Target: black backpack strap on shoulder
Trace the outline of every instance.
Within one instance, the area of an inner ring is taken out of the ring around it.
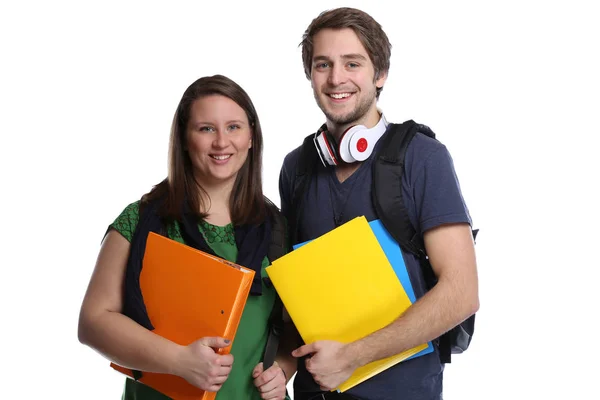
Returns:
[[[409,120],[400,125],[392,124],[388,133],[383,140],[382,146],[374,165],[373,172],[373,201],[378,216],[388,231],[405,251],[415,254],[418,258],[428,291],[436,284],[437,280],[427,256],[422,237],[414,228],[409,218],[402,196],[402,180],[404,172],[406,151],[410,142],[418,132],[435,139],[435,134],[426,126]],[[468,349],[474,330],[475,314],[438,338],[438,343],[439,354],[441,363],[450,363],[452,354],[460,353]],[[471,231],[475,240],[478,230]]]
[[[433,132],[424,125],[418,124],[411,119],[401,124],[390,124],[389,133],[385,136],[380,150],[374,164],[373,173],[373,201],[377,214],[386,228],[402,248],[422,258],[426,256],[422,239],[417,233],[411,223],[402,198],[402,181],[406,151],[410,142],[418,132],[422,132],[428,136],[435,138]]]
[[[268,320],[269,326],[269,332],[263,355],[263,366],[264,370],[268,369],[274,363],[278,348],[280,339],[284,329],[283,316],[283,305],[279,295],[275,292],[275,300]],[[286,227],[284,218],[280,212],[273,206],[271,214],[272,218],[272,238],[267,257],[271,263],[275,260],[286,254]],[[272,288],[272,284],[269,279],[264,279],[265,284]]]
[[[271,230],[272,234],[271,242],[269,246],[267,257],[271,263],[275,260],[281,257],[287,253],[286,242],[286,223],[284,217],[276,206],[271,203],[269,205],[272,226]]]
[[[302,200],[302,196],[306,194],[308,185],[313,174],[316,166],[319,161],[313,139],[315,134],[310,134],[305,138],[301,147],[300,154],[296,166],[295,177],[292,189],[292,197],[290,207],[289,220],[288,220],[290,236],[290,243],[293,244],[297,243],[297,231],[299,222],[302,216],[300,210],[302,209],[300,206]]]

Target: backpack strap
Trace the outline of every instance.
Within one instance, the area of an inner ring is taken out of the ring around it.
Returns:
[[[416,231],[411,222],[403,200],[402,181],[405,168],[406,151],[411,141],[418,132],[422,132],[430,137],[435,138],[434,134],[428,127],[418,124],[411,119],[401,124],[391,124],[390,130],[384,140],[373,168],[373,202],[378,216],[385,227],[402,249],[415,255],[419,262],[428,290],[436,283],[436,278],[427,256],[422,237]],[[438,348],[441,363],[450,362],[450,344],[448,335],[442,335],[438,340]]]
[[[414,228],[410,220],[402,198],[402,179],[404,171],[406,151],[410,142],[419,131],[432,138],[436,135],[426,126],[409,120],[401,124],[390,124],[390,130],[385,137],[378,155],[374,163],[373,174],[373,201],[377,214],[386,228],[402,248],[414,254],[419,258],[426,257],[423,240]]]
[[[297,230],[302,216],[302,208],[300,204],[307,191],[307,187],[319,161],[318,155],[313,143],[314,134],[310,134],[304,139],[296,165],[295,177],[292,189],[292,196],[289,213],[289,218],[288,222],[290,227],[290,243],[297,243],[298,234]]]
[[[415,255],[418,259],[428,290],[438,282],[427,256],[422,237],[414,228],[408,216],[408,212],[404,204],[402,196],[402,179],[404,172],[406,151],[410,142],[418,132],[435,139],[435,135],[431,129],[425,125],[415,123],[413,120],[409,120],[400,125],[391,124],[390,131],[385,138],[373,168],[373,201],[377,214],[386,228],[398,243],[402,249]],[[473,315],[454,328],[442,335],[438,339],[438,347],[441,363],[451,363],[451,354],[466,350],[473,335],[475,316]],[[471,232],[475,240],[478,229]]]
[[[265,370],[272,366],[275,360],[281,336],[284,328],[283,317],[283,305],[279,295],[275,291],[275,300],[268,320],[269,328],[269,332],[263,355],[263,368]],[[270,209],[272,210],[271,214],[272,220],[272,238],[267,257],[271,263],[275,260],[286,254],[286,226],[284,218],[280,212],[272,205]],[[263,279],[266,285],[272,288],[272,282],[268,279]]]

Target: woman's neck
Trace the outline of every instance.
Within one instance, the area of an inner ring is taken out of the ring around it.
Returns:
[[[233,187],[233,181],[231,185],[215,185],[211,186],[207,185],[202,185],[205,193],[201,192],[203,203],[208,209],[202,210],[208,214],[205,220],[213,225],[222,226],[228,225],[231,221],[230,210],[230,199]]]

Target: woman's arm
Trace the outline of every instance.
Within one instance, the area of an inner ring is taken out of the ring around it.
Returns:
[[[123,291],[124,279],[130,247],[130,243],[118,232],[110,230],[103,243],[80,312],[78,334],[80,342],[91,347],[113,362],[127,368],[151,372],[174,374],[182,377],[192,384],[205,390],[215,391],[219,389],[229,374],[233,360],[233,355],[217,355],[212,348],[225,347],[229,345],[221,338],[203,338],[187,346],[181,346],[149,331],[121,313],[123,305]]]

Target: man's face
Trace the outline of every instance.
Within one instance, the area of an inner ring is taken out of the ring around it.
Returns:
[[[349,28],[342,29],[323,29],[316,34],[313,39],[313,54],[311,76],[311,81],[316,101],[327,118],[336,128],[344,130],[351,126],[359,124],[370,126],[376,124],[379,118],[376,105],[376,87],[382,87],[387,76],[383,74],[376,81],[374,67],[365,48],[353,30]]]

